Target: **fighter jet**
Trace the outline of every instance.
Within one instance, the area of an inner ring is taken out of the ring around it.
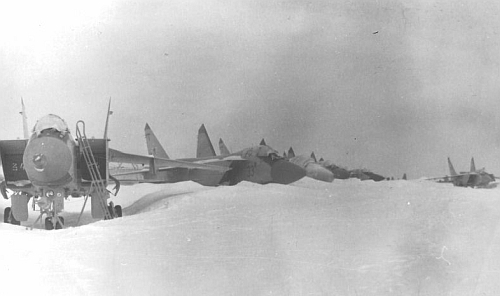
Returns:
[[[29,139],[13,140],[0,140],[0,192],[5,199],[11,198],[11,206],[4,209],[4,222],[19,225],[21,221],[28,221],[28,203],[32,199],[34,210],[37,206],[40,213],[33,226],[46,215],[44,227],[48,230],[63,228],[64,220],[59,214],[63,211],[65,198],[71,197],[91,197],[91,213],[93,218],[100,219],[113,219],[122,215],[121,207],[107,202],[110,193],[106,188],[108,184],[108,164],[111,157],[119,158],[121,154],[127,154],[108,148],[107,127],[110,113],[109,104],[104,135],[103,139],[88,139],[85,133],[85,125],[84,121],[78,121],[76,131],[76,140],[72,135],[66,122],[59,116],[52,114],[47,115],[39,119],[35,125]],[[169,165],[178,167],[186,164],[170,160]],[[23,103],[23,120],[26,120]],[[7,189],[12,193],[9,197]]]
[[[329,170],[333,173],[335,179],[348,179],[350,176],[350,172],[346,169],[339,166],[333,163],[332,161],[328,160],[320,159],[318,163],[324,167],[325,168]]]
[[[290,162],[302,167],[306,170],[306,175],[311,178],[327,182],[332,182],[334,179],[334,174],[320,164],[315,161],[314,153],[311,154],[311,157],[303,155],[298,155],[296,156],[294,151],[291,146],[288,152],[288,159]]]
[[[305,172],[302,168],[287,161],[283,157],[279,156],[277,151],[266,145],[261,145],[244,149],[237,152],[218,156],[216,155],[205,127],[203,124],[198,131],[197,158],[178,159],[177,161],[188,162],[195,164],[208,165],[211,167],[219,167],[220,171],[212,170],[206,170],[195,168],[186,168],[180,169],[167,166],[157,166],[157,170],[154,172],[150,170],[142,172],[144,177],[140,182],[160,182],[167,183],[191,180],[207,186],[228,185],[233,185],[242,181],[246,181],[263,184],[270,183],[275,183],[288,184],[298,180],[305,176]],[[148,149],[148,153],[156,157],[155,153],[161,149],[152,149],[152,147],[162,147],[148,123],[145,127],[146,142]],[[135,174],[133,171],[122,175],[128,175]]]
[[[35,224],[46,214],[45,229],[61,229],[64,224],[64,219],[58,215],[64,208],[64,200],[69,197],[90,196],[92,205],[92,217],[110,219],[121,216],[121,207],[112,204],[106,205],[110,193],[105,189],[108,182],[106,156],[107,145],[106,134],[104,139],[87,139],[84,133],[85,125],[83,121],[79,122],[80,126],[77,130],[77,141],[73,138],[65,121],[60,116],[49,114],[38,120],[33,129],[29,139],[0,141],[0,161],[2,168],[0,172],[0,191],[4,198],[8,199],[7,188],[14,193],[10,196],[11,206],[4,209],[4,222],[19,225],[21,221],[28,221],[28,203],[31,198],[34,206],[38,206],[40,214]],[[27,120],[23,104],[23,123]]]
[[[376,181],[376,182],[385,180],[386,178],[378,174],[377,174],[365,169],[355,169],[350,171],[350,178],[355,178],[359,179],[363,181],[367,180],[371,180]]]
[[[463,172],[457,173],[454,168],[449,157],[448,158],[448,164],[450,173],[451,174],[443,177],[431,178],[427,180],[437,180],[440,182],[451,182],[454,186],[467,187],[477,187],[482,188],[489,187],[490,183],[495,181],[495,176],[492,174],[486,172],[484,168],[477,170],[475,166],[474,158],[471,158],[470,168],[470,172]]]

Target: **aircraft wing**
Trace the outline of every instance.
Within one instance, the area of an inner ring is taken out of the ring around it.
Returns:
[[[214,163],[223,161],[226,162],[243,161],[247,161],[247,160],[238,155],[233,155],[225,157],[207,158],[202,158],[193,160],[195,163],[206,164]]]
[[[453,175],[447,175],[439,177],[434,177],[424,179],[426,180],[434,180],[451,179],[459,177],[466,176],[478,175],[478,173],[476,172],[464,172],[462,173],[461,173]]]
[[[154,161],[154,164],[161,170],[169,168],[180,168],[197,169],[201,169],[224,172],[230,169],[222,166],[214,165],[209,165],[202,163],[168,159],[161,158],[157,158],[150,156],[145,156],[126,153],[110,148],[109,151],[109,161],[112,162],[127,163],[136,164],[140,164],[144,165],[149,164]]]

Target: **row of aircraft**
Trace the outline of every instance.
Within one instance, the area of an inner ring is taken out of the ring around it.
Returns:
[[[170,159],[152,132],[148,138],[148,149],[151,155],[139,155],[124,152],[110,148],[107,134],[111,102],[109,102],[103,139],[88,139],[85,133],[85,123],[79,120],[76,127],[76,137],[71,134],[68,126],[62,118],[53,114],[46,115],[37,121],[30,136],[28,132],[26,112],[22,101],[22,108],[24,139],[10,140],[0,140],[0,192],[4,198],[11,200],[11,206],[4,209],[4,222],[19,225],[28,219],[28,208],[31,200],[33,211],[38,207],[39,215],[32,228],[39,222],[47,230],[64,228],[64,218],[59,215],[64,209],[64,201],[70,197],[83,197],[85,201],[81,213],[82,213],[89,197],[91,202],[91,216],[96,219],[112,219],[122,216],[122,208],[108,201],[110,194],[116,195],[120,186],[120,174],[113,176],[110,171],[110,163],[123,163],[142,165],[142,169],[132,173],[142,175],[145,182],[173,182],[191,180],[207,185],[234,184],[244,180],[263,184],[272,182],[286,184],[296,181],[305,176],[305,170],[281,157],[278,152],[266,145],[247,148],[237,152],[222,156],[215,156],[207,150],[198,150],[197,158],[176,160]],[[114,194],[106,189],[110,181],[116,184]],[[200,147],[204,147],[204,139],[200,138]]]
[[[85,123],[79,120],[76,127],[76,137],[71,134],[68,126],[62,118],[53,114],[46,115],[37,121],[30,136],[28,132],[26,114],[23,101],[22,108],[24,139],[10,140],[0,140],[0,192],[5,199],[10,199],[12,206],[4,208],[4,222],[19,225],[28,219],[29,202],[31,201],[33,210],[38,209],[39,215],[32,228],[39,222],[46,230],[64,228],[64,218],[59,215],[64,209],[64,201],[70,197],[81,197],[85,199],[81,213],[82,214],[89,197],[91,202],[91,216],[96,219],[112,219],[122,216],[122,208],[108,201],[110,194],[117,194],[121,182],[110,174],[109,163],[117,163],[148,164],[150,174],[158,174],[164,172],[176,179],[182,179],[184,175],[206,176],[208,184],[219,177],[219,182],[227,181],[231,184],[243,179],[264,183],[275,182],[287,184],[302,178],[305,174],[302,168],[296,166],[277,156],[276,152],[268,147],[253,147],[227,157],[197,160],[174,160],[164,157],[147,156],[132,154],[109,148],[107,134],[111,102],[109,103],[103,139],[88,139],[85,133]],[[114,193],[108,191],[107,187],[110,182],[117,184]]]
[[[191,180],[206,186],[233,185],[242,181],[246,181],[263,184],[272,183],[288,184],[297,181],[306,175],[304,169],[290,162],[278,155],[278,152],[262,142],[257,146],[249,147],[234,153],[229,153],[217,156],[203,124],[199,130],[196,158],[181,158],[176,161],[208,165],[218,169],[217,170],[191,169],[156,164],[152,166],[140,161],[135,163],[144,166],[139,170],[117,171],[113,173],[114,177],[122,181],[135,181],[151,183],[171,183]],[[149,155],[156,159],[171,159],[148,124],[146,124],[144,132]],[[131,163],[131,157],[122,159],[126,163]]]
[[[47,230],[64,228],[64,218],[59,215],[64,209],[64,201],[70,197],[83,197],[85,201],[81,212],[82,214],[89,197],[91,202],[91,216],[96,219],[111,219],[123,216],[121,206],[108,202],[110,194],[117,195],[121,182],[130,181],[157,183],[169,183],[191,180],[207,186],[232,185],[245,181],[263,184],[272,183],[289,184],[307,176],[330,183],[335,178],[346,178],[358,173],[374,180],[378,176],[369,176],[367,171],[348,171],[322,159],[317,162],[313,153],[310,157],[296,156],[292,148],[282,156],[263,141],[259,145],[231,153],[222,140],[219,141],[220,155],[216,154],[204,125],[198,131],[197,153],[195,158],[171,159],[147,123],[145,127],[146,143],[149,155],[137,155],[110,148],[107,134],[111,103],[109,101],[103,139],[88,139],[85,133],[85,123],[79,120],[76,127],[76,137],[71,134],[68,126],[62,118],[53,114],[46,115],[37,121],[30,136],[28,132],[26,112],[22,101],[22,110],[24,139],[10,140],[0,140],[0,192],[4,198],[11,200],[11,206],[4,209],[4,222],[19,225],[28,219],[29,201],[34,211],[38,207],[39,215],[32,228],[39,222]],[[477,171],[472,158],[470,172],[457,174],[448,158],[451,175],[440,179],[445,182],[452,182],[457,186],[485,187],[496,178],[482,169]],[[110,163],[120,165],[124,163],[132,165],[132,169],[125,171],[111,167]],[[115,182],[115,192],[107,191],[107,185]]]
[[[277,151],[268,146],[263,138],[258,147],[248,148],[232,154],[223,141],[219,138],[219,146],[220,154],[217,155],[204,124],[198,129],[198,137],[196,158],[179,159],[185,161],[220,164],[230,159],[235,160],[239,157],[245,158],[244,162],[240,159],[240,164],[233,162],[230,171],[218,176],[212,174],[210,179],[208,171],[186,170],[181,174],[178,169],[174,172],[171,168],[161,168],[159,172],[152,172],[150,168],[146,167],[142,171],[130,170],[114,173],[113,175],[123,181],[158,182],[166,183],[192,180],[204,185],[213,186],[224,184],[232,185],[244,180],[259,183],[267,183],[271,182],[287,184],[286,178],[293,178],[297,166],[302,168],[308,177],[326,182],[331,182],[335,179],[357,178],[363,180],[372,180],[377,181],[386,180],[383,176],[364,170],[348,170],[340,167],[329,161],[323,159],[317,160],[313,152],[310,157],[305,155],[296,155],[292,147],[280,158]],[[170,158],[149,125],[146,124],[144,132],[148,149],[148,154],[157,157]],[[281,172],[272,175],[271,179],[265,177],[270,175],[265,173],[265,169],[260,169],[261,165],[253,161],[255,152],[250,151],[259,149],[261,155],[270,154],[273,159],[280,160],[283,164],[274,167],[271,171],[281,168]],[[275,177],[280,176],[286,180],[280,180]],[[259,173],[254,177],[256,169]]]

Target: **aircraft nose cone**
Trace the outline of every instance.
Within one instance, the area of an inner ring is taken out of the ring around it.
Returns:
[[[290,162],[285,160],[278,160],[272,165],[271,170],[271,175],[273,182],[283,184],[288,184],[296,181],[304,177],[306,174],[305,170],[301,167]]]
[[[47,159],[45,155],[40,153],[38,153],[34,155],[32,160],[34,164],[36,170],[41,172],[42,171],[44,170],[47,163]]]
[[[334,179],[334,174],[330,171],[318,165],[314,166],[309,165],[306,169],[307,175],[307,176],[315,179],[318,180],[326,182],[332,182]]]

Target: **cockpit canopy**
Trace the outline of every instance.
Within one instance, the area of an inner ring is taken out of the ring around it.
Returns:
[[[268,146],[262,145],[251,148],[247,148],[249,149],[246,151],[247,156],[248,154],[262,158],[265,158],[269,157],[273,160],[281,159],[282,157],[278,155],[280,153],[279,152],[273,149]]]
[[[33,129],[33,133],[39,134],[43,131],[49,129],[53,129],[58,131],[62,133],[68,133],[69,131],[68,125],[66,123],[62,118],[56,115],[52,114],[48,114],[38,120]]]

